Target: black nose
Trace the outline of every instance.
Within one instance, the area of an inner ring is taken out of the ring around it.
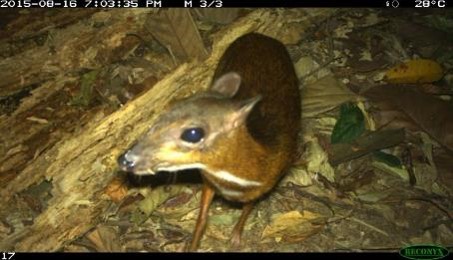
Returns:
[[[134,168],[135,164],[135,161],[131,160],[129,160],[127,155],[129,151],[119,156],[117,161],[119,166],[121,170],[125,171],[129,171],[132,172]]]

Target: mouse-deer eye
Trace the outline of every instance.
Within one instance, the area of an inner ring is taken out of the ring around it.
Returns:
[[[189,128],[184,130],[181,135],[180,137],[183,141],[191,143],[197,143],[201,141],[204,138],[205,134],[204,130],[202,128],[198,127],[193,127],[195,128]]]

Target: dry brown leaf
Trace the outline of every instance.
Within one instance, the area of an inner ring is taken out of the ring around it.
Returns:
[[[449,186],[439,180],[437,167],[434,161],[433,154],[433,147],[434,145],[430,137],[426,133],[420,133],[420,138],[422,142],[421,148],[426,162],[421,163],[417,162],[414,162],[414,175],[417,182],[417,186],[431,193],[435,193],[444,196],[448,196],[449,192]]]
[[[363,94],[378,105],[384,113],[389,109],[394,108],[398,109],[406,115],[410,120],[427,133],[434,139],[453,152],[453,106],[451,103],[417,91],[413,86],[383,85],[368,90]]]
[[[316,213],[304,210],[302,214],[298,211],[292,211],[281,214],[276,214],[273,219],[270,225],[266,226],[262,234],[262,239],[273,238],[277,241],[282,240],[286,242],[299,242],[304,240],[310,236],[315,234],[319,232],[324,226],[319,224],[313,224],[314,220],[321,219],[323,218]]]
[[[413,48],[414,52],[419,54],[424,57],[433,57],[437,53],[446,53],[448,48],[451,46],[451,39],[446,31],[440,30],[440,27],[434,26],[432,22],[421,21],[416,19],[412,20],[408,20],[403,17],[397,18],[391,21],[392,26],[400,39]],[[428,20],[435,19],[434,16],[432,18],[428,18]]]
[[[441,66],[436,62],[432,60],[424,59],[416,59],[408,61],[403,64],[398,65],[392,68],[386,72],[385,80],[390,83],[403,84],[429,83],[437,81],[441,79],[443,75],[443,70]]]
[[[128,189],[123,179],[118,177],[119,178],[114,178],[108,185],[105,189],[105,194],[108,195],[113,202],[117,203],[123,200],[123,198],[127,195]]]
[[[197,8],[193,9],[200,13],[200,20],[205,20],[221,24],[227,24],[233,21],[238,17],[239,13],[239,8],[220,8],[222,9],[216,8]]]
[[[185,60],[196,57],[197,58],[202,59],[206,57],[207,53],[196,25],[192,17],[189,9],[177,8],[171,8],[169,9],[161,10],[156,14],[149,15],[149,16],[145,23],[147,29],[154,37],[158,41],[164,46],[166,47],[170,54],[175,56],[181,60]]]
[[[97,252],[116,252],[121,251],[121,246],[119,241],[118,232],[112,227],[100,225],[93,231],[86,236],[88,240],[90,240],[94,245]]]

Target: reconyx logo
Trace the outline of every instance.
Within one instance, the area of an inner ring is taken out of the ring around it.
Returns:
[[[406,258],[411,259],[440,259],[446,257],[449,253],[449,251],[445,248],[440,246],[434,245],[413,245],[402,248],[400,251],[400,255]]]

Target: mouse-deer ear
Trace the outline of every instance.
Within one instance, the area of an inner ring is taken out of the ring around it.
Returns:
[[[226,97],[233,97],[236,93],[238,90],[241,83],[241,76],[238,74],[234,72],[230,72],[228,73],[223,75],[214,81],[211,88],[212,90],[221,94]]]
[[[225,116],[225,128],[226,130],[230,130],[235,128],[245,123],[248,116],[257,103],[262,99],[262,98],[261,94],[257,96],[246,100],[240,101],[238,108],[235,110],[229,115]]]

